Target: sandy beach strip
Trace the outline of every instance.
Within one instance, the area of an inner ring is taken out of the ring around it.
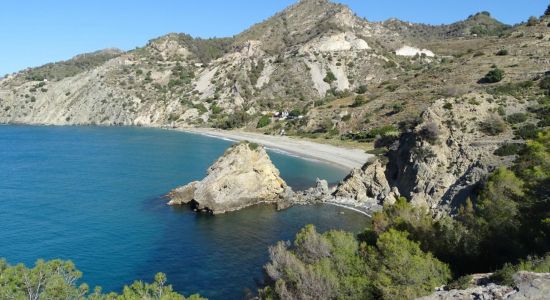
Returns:
[[[276,136],[240,131],[227,131],[215,129],[203,128],[187,128],[185,129],[177,129],[185,132],[205,135],[207,136],[235,141],[241,141],[245,140],[262,145],[270,150],[286,152],[288,154],[298,156],[304,158],[316,160],[331,164],[349,171],[354,168],[361,168],[373,155],[365,153],[364,150],[344,148],[331,145],[317,143],[284,136]]]

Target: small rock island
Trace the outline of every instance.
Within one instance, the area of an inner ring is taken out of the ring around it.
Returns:
[[[258,144],[247,142],[242,142],[232,146],[208,169],[206,177],[200,181],[196,181],[175,189],[168,194],[170,200],[168,205],[182,205],[189,204],[197,211],[219,214],[237,210],[260,203],[276,203],[283,202],[285,193],[291,190],[280,176],[280,172],[273,164],[264,148]]]

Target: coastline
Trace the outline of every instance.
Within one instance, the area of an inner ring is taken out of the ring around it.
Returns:
[[[358,149],[352,149],[339,147],[331,145],[316,143],[291,137],[266,135],[242,131],[226,131],[208,128],[172,128],[178,131],[234,141],[243,141],[245,140],[262,145],[268,149],[274,151],[278,151],[288,155],[294,155],[303,158],[324,162],[349,171],[355,168],[360,168],[369,160],[375,156]]]
[[[79,124],[57,124],[35,123],[0,123],[1,125],[22,126],[84,126],[107,127],[121,126],[124,127],[136,127],[158,129],[171,130],[194,134],[198,134],[214,138],[223,139],[233,141],[247,141],[263,145],[269,150],[275,151],[283,154],[326,163],[346,171],[350,171],[355,168],[361,168],[368,161],[375,156],[364,151],[365,150],[340,147],[327,144],[318,143],[293,137],[267,135],[239,130],[228,131],[211,128],[196,128],[172,127],[152,125],[145,126],[125,125],[101,125]]]

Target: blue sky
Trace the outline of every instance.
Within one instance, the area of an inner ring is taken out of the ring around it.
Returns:
[[[150,39],[171,32],[183,32],[202,37],[229,36],[236,34],[252,25],[265,19],[296,1],[290,0],[159,0],[151,1],[129,0],[50,0],[3,0],[0,9],[0,76],[32,66],[36,66],[49,62],[67,59],[77,54],[112,47],[128,50],[143,45]],[[373,21],[380,21],[393,17],[409,21],[433,24],[452,23],[476,12],[486,10],[505,23],[514,24],[525,20],[532,15],[541,16],[548,4],[548,0],[395,0],[388,1],[371,0],[338,0],[348,5],[359,15]]]

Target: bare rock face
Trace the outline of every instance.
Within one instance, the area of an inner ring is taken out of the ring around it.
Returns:
[[[171,200],[168,204],[173,205],[192,204],[198,211],[205,211],[217,214],[238,210],[259,203],[276,203],[282,200],[287,187],[278,170],[272,163],[264,148],[255,144],[244,142],[233,146],[208,169],[206,178],[201,181],[191,183],[185,186],[173,190],[168,196]]]
[[[508,164],[503,159],[494,155],[494,151],[504,142],[513,138],[510,128],[505,128],[497,134],[489,135],[481,128],[484,123],[499,117],[494,114],[497,105],[480,99],[478,103],[455,102],[451,103],[446,100],[439,100],[422,115],[422,121],[414,131],[403,135],[398,144],[389,152],[389,162],[387,166],[386,177],[391,186],[397,187],[401,194],[406,197],[415,205],[426,206],[437,211],[448,210],[458,206],[470,195],[476,184],[485,178],[487,174],[499,166]]]
[[[483,300],[496,299],[522,300],[533,299],[547,299],[550,292],[550,273],[517,272],[514,276],[515,287],[504,286],[493,283],[488,283],[483,281],[479,281],[472,287],[462,290],[438,291],[429,296],[418,298],[421,300],[462,300],[479,299]]]
[[[333,194],[335,202],[349,202],[350,199],[354,201],[357,206],[364,206],[365,204],[376,205],[384,204],[387,201],[391,203],[395,202],[395,198],[399,196],[398,192],[390,187],[385,174],[385,168],[379,160],[366,163],[361,169],[355,169],[340,183]]]

